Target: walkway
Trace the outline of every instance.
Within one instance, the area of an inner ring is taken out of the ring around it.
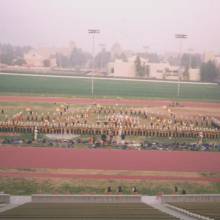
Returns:
[[[189,216],[185,214],[171,209],[162,204],[160,199],[155,196],[142,196],[142,202],[144,202],[144,203],[153,207],[156,209],[160,210],[161,211],[177,218],[181,220],[198,220],[198,218],[194,218]]]

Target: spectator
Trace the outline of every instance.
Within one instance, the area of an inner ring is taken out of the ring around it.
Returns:
[[[121,186],[118,186],[118,190],[117,191],[118,193],[122,193],[123,191]]]
[[[111,193],[112,191],[112,190],[111,186],[108,186],[107,189],[107,193]]]
[[[132,188],[132,192],[135,193],[137,193],[137,189],[136,186],[133,186]]]

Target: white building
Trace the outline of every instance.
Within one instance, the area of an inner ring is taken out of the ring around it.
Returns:
[[[220,69],[220,55],[216,55],[215,58],[215,60],[214,60],[217,67]]]
[[[112,62],[108,64],[108,71],[109,75],[116,77],[135,77],[136,75],[136,66],[135,64],[136,56],[131,56],[127,61],[123,61],[119,59],[116,59],[115,62]],[[141,63],[142,65],[146,65],[148,62],[149,61],[142,58],[140,58]]]
[[[198,68],[192,69],[194,68],[191,68],[188,70],[189,74],[189,81],[200,81],[201,79],[200,69]]]
[[[145,67],[146,70],[147,68],[149,72],[145,76],[145,78],[160,79],[167,79],[165,78],[173,79],[177,79],[178,70],[177,67],[172,66],[168,63],[151,63],[147,61],[149,60],[140,57],[141,65]],[[128,59],[128,61],[116,60],[113,62],[109,63],[108,67],[108,71],[109,75],[116,77],[135,77],[137,76],[136,71],[136,66],[135,62],[137,58],[138,57],[134,56]]]
[[[108,64],[108,71],[109,75],[116,77],[135,77],[136,73],[135,67],[135,63],[133,62],[125,62],[121,60],[117,60],[114,62],[112,62]]]
[[[174,80],[178,79],[178,67],[174,66],[171,66],[168,62],[165,62],[161,63],[148,63],[149,67],[150,74],[149,75],[150,78],[159,79],[165,79]]]
[[[46,67],[44,66],[51,67],[55,67],[56,65],[56,60],[55,53],[51,53],[53,52],[48,49],[50,48],[42,48],[38,49],[33,49],[29,51],[29,52],[24,55],[24,58],[26,62],[26,66],[31,67]]]

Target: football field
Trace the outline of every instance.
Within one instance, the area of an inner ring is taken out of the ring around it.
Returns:
[[[177,96],[177,88],[178,84],[173,82],[140,81],[103,79],[94,78],[94,96],[101,98],[115,98],[150,99],[167,99],[201,101],[220,102],[220,86],[216,84],[198,84],[184,83],[180,85],[180,97]],[[0,75],[0,95],[28,95],[45,96],[84,97],[91,97],[91,78],[74,78],[56,77],[12,75]]]

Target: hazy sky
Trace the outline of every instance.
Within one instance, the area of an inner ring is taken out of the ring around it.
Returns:
[[[175,33],[184,33],[190,35],[183,45],[185,51],[191,48],[195,51],[199,51],[210,50],[220,52],[220,0],[0,0],[0,42],[17,44],[21,45],[44,46],[62,46],[67,44],[72,39],[78,46],[91,51],[91,37],[88,33],[88,28],[98,28],[102,31],[96,38],[96,50],[98,50],[98,44],[105,43],[108,49],[114,42],[119,42],[123,48],[143,51],[143,46],[149,46],[151,51],[173,51],[178,50],[178,43],[174,36]]]

